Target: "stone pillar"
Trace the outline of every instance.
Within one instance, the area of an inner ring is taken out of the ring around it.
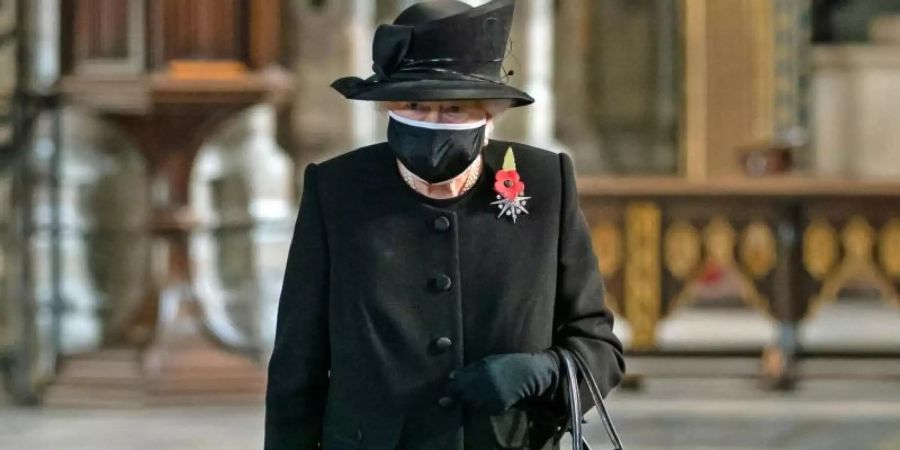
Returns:
[[[562,144],[555,139],[555,109],[553,83],[553,75],[555,67],[554,52],[554,17],[555,13],[553,0],[531,0],[527,2],[520,2],[520,6],[528,10],[525,26],[527,30],[527,53],[524,57],[526,82],[525,89],[536,101],[529,107],[525,137],[528,142],[537,146],[558,151],[562,151]]]
[[[33,51],[32,70],[36,85],[42,88],[50,88],[58,79],[60,72],[59,47],[60,33],[60,0],[33,0],[36,9],[35,20],[35,26],[33,30]]]
[[[371,45],[375,27],[379,20],[391,20],[406,0],[330,0],[316,5],[311,2],[291,2],[289,10],[294,26],[289,29],[287,39],[294,43],[292,59],[295,76],[295,93],[290,121],[285,128],[290,129],[287,150],[295,162],[295,191],[300,192],[304,167],[310,162],[317,162],[383,139],[387,120],[377,112],[373,102],[347,100],[329,86],[335,79],[345,76],[357,76],[365,78],[372,74]]]
[[[741,152],[748,146],[771,142],[774,134],[773,107],[773,0],[681,0],[684,11],[685,60],[683,65],[685,80],[685,117],[682,146],[683,152],[681,170],[689,179],[700,181],[708,178],[742,176]]]
[[[255,225],[250,233],[255,265],[253,269],[256,290],[253,299],[253,311],[257,317],[256,328],[253,332],[256,346],[266,361],[274,341],[278,299],[284,275],[288,249],[293,232],[297,203],[293,201],[290,183],[295,166],[273,139],[274,133],[274,109],[267,106],[259,106],[250,111],[250,131],[246,144],[248,156],[245,170],[249,171],[250,198],[249,213]]]
[[[497,138],[518,140],[554,151],[565,151],[564,145],[555,138],[553,73],[557,70],[554,59],[554,35],[555,13],[554,2],[550,0],[521,0],[516,2],[516,10],[510,40],[511,49],[504,62],[504,70],[514,72],[507,81],[512,85],[524,90],[535,98],[535,103],[529,106],[508,111],[499,119],[495,134]]]
[[[37,145],[47,136],[46,118],[36,117],[33,124],[22,120],[22,113],[37,115],[38,101],[19,98],[20,105],[4,104],[8,117],[0,130],[1,139],[5,148],[0,160],[0,184],[7,184],[2,200],[9,213],[5,219],[8,227],[3,230],[0,258],[5,261],[0,300],[7,317],[0,319],[0,350],[10,352],[9,384],[17,401],[27,403],[34,401],[39,387],[52,372],[58,336],[53,336],[47,298],[59,296],[57,292],[45,285],[39,290],[35,285],[35,279],[57,269],[46,264],[48,254],[58,248],[49,246],[46,238],[58,230],[49,231],[34,210],[34,204],[42,202],[41,193],[34,185],[39,175],[34,173],[33,163],[42,157],[58,157],[57,148]],[[48,24],[57,18],[55,2],[46,0],[29,1],[7,1],[0,3],[0,32],[11,34],[3,46],[0,58],[0,87],[8,103],[14,90],[36,90],[48,87],[56,78],[58,70],[54,63],[58,39],[48,32]],[[6,163],[11,163],[10,168],[1,166]]]
[[[812,41],[811,12],[811,1],[774,0],[773,11],[773,43],[772,62],[773,78],[772,89],[774,138],[778,141],[793,146],[802,146],[802,150],[795,153],[795,168],[806,171],[812,166],[814,159],[807,144],[810,137],[809,120],[810,90],[810,49]]]
[[[368,76],[372,71],[372,39],[374,32],[377,11],[373,0],[352,0],[352,12],[350,29],[350,42],[352,61],[350,73],[362,77]],[[377,116],[374,102],[365,101],[352,101],[352,118],[353,148],[374,143],[378,135]]]
[[[63,113],[63,143],[60,174],[62,179],[59,198],[62,233],[58,244],[61,248],[61,282],[65,308],[61,318],[62,354],[75,354],[99,348],[107,333],[133,312],[143,299],[148,283],[149,240],[145,232],[148,214],[145,166],[132,141],[118,131],[83,110],[65,109]],[[51,281],[43,269],[37,278],[39,290],[46,289]],[[37,235],[36,245],[50,245],[47,236]],[[50,208],[50,199],[46,197],[47,203],[39,205],[38,213]],[[45,178],[39,189],[46,190],[48,182]],[[40,219],[43,226],[48,226],[48,219]],[[43,146],[52,145],[46,137]],[[36,267],[44,268],[45,262]]]

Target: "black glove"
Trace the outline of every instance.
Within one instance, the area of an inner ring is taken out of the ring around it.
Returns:
[[[514,353],[491,355],[470,364],[451,373],[451,380],[448,385],[448,389],[451,394],[476,407],[495,415],[503,412],[519,401],[527,397],[536,396],[556,387],[559,376],[559,357],[553,352],[548,350],[536,353]]]

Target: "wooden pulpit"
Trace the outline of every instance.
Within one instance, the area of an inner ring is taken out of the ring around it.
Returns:
[[[149,230],[154,239],[154,288],[139,307],[109,315],[126,318],[115,323],[106,323],[102,348],[95,352],[62,359],[57,381],[49,387],[45,400],[49,405],[200,403],[242,400],[260,401],[265,385],[264,361],[247,349],[226,348],[204,312],[204,300],[194,295],[188,234],[196,226],[189,199],[189,180],[196,152],[221,123],[249,106],[265,102],[280,104],[290,96],[291,78],[279,65],[281,0],[62,0],[62,75],[58,87],[67,103],[89,109],[131,135],[145,159],[150,182],[152,212]]]

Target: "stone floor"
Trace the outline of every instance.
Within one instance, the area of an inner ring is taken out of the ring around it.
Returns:
[[[744,450],[758,449],[815,450],[847,449],[862,450],[900,450],[900,380],[853,380],[806,381],[796,392],[788,394],[765,393],[759,390],[755,379],[650,379],[640,393],[623,391],[615,393],[609,407],[627,448],[634,450],[711,450],[715,449]],[[594,426],[591,430],[591,443],[596,442],[594,450],[611,448],[603,445],[603,429],[597,426],[598,419],[593,419]]]
[[[806,381],[796,392],[788,394],[767,393],[759,390],[755,380],[747,378],[710,379],[692,378],[649,378],[641,392],[617,391],[608,402],[617,427],[628,450],[745,450],[768,449],[799,450],[900,450],[900,379]],[[142,410],[55,410],[0,408],[0,449],[33,450],[117,449],[142,450],[244,450],[261,448],[263,417],[261,407],[197,407]],[[609,450],[597,417],[590,417],[587,433],[595,450]]]

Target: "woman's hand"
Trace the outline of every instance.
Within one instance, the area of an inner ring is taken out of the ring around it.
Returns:
[[[539,395],[551,388],[555,388],[559,375],[559,360],[555,353],[549,350],[537,353],[511,353],[488,356],[453,372],[448,387],[449,392],[465,402],[492,414],[502,413],[519,401],[527,397]]]

